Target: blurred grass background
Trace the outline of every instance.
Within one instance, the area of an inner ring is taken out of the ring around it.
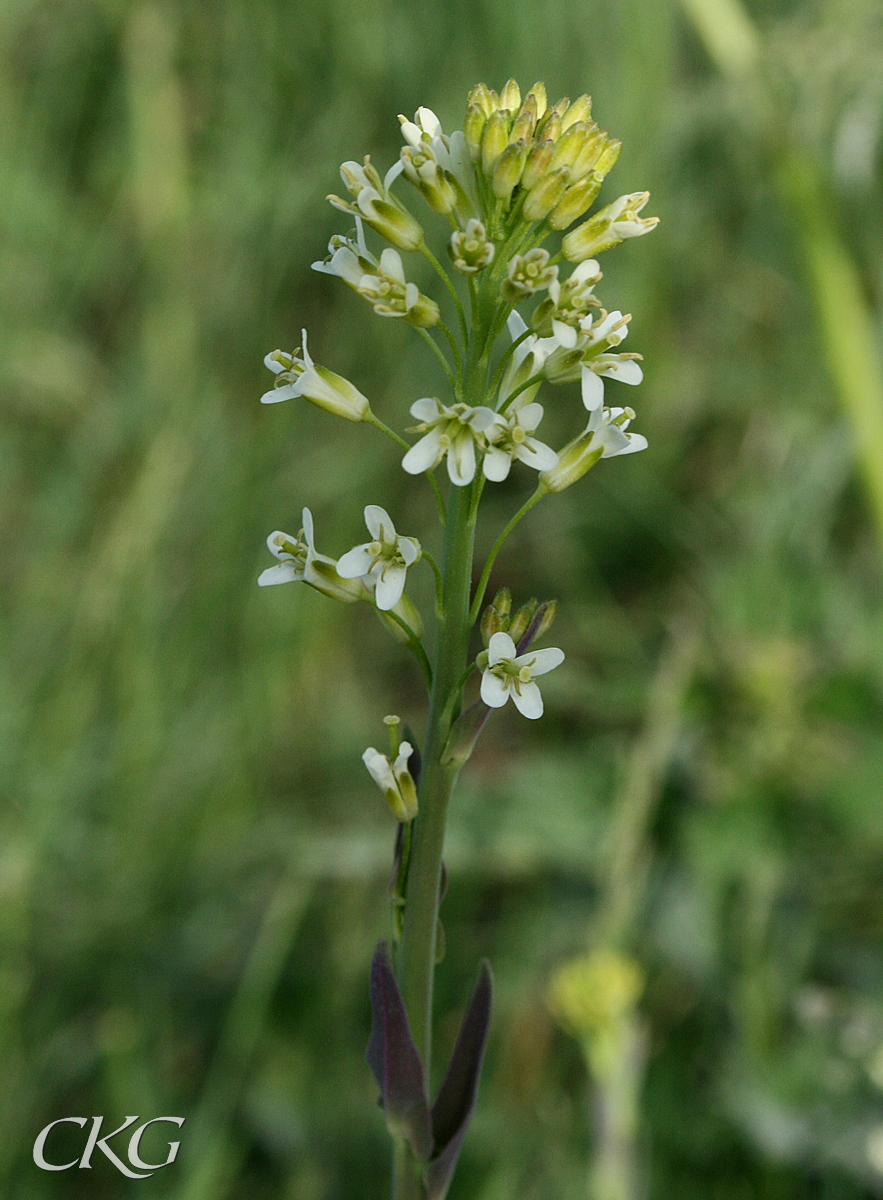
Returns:
[[[877,0],[755,0],[745,11],[721,0],[450,0],[7,0],[0,9],[0,576],[2,580],[0,896],[0,1195],[18,1198],[160,1196],[176,1200],[366,1200],[387,1194],[387,1139],[365,1062],[368,957],[384,933],[393,823],[358,760],[390,710],[421,727],[420,683],[412,664],[372,618],[300,588],[256,589],[269,530],[297,528],[302,504],[314,510],[320,549],[337,555],[360,539],[362,505],[380,500],[423,537],[432,528],[431,496],[401,472],[394,447],[303,404],[260,409],[263,354],[309,328],[314,355],[356,382],[388,422],[402,426],[411,400],[442,385],[423,344],[308,267],[343,223],[324,202],[342,160],[370,152],[383,170],[400,145],[395,115],[428,103],[454,129],[472,83],[546,80],[551,96],[592,91],[597,119],[626,145],[602,199],[649,187],[660,230],[605,257],[602,299],[635,314],[630,345],[646,354],[646,383],[633,398],[650,451],[600,469],[521,526],[495,574],[519,596],[561,597],[554,639],[569,660],[548,682],[548,717],[535,728],[508,711],[490,726],[452,812],[446,958],[438,973],[439,1044],[449,1047],[480,954],[496,968],[497,1010],[480,1106],[450,1197],[729,1200],[883,1196],[883,596],[883,406],[879,354],[883,245],[883,12]],[[132,1113],[186,1115],[179,1162],[149,1181],[128,1183],[108,1164],[49,1176],[30,1161],[36,1132],[58,1116],[104,1113],[111,1129]],[[551,1017],[546,991],[559,965],[591,949],[595,983],[581,1047]],[[524,488],[517,478],[492,496],[486,545]]]

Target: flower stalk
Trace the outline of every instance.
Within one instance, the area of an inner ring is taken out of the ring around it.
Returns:
[[[332,238],[328,258],[313,267],[339,278],[384,318],[400,318],[427,342],[451,390],[446,396],[423,396],[410,403],[412,442],[381,418],[354,384],[311,360],[303,334],[302,351],[269,354],[265,363],[276,377],[264,403],[304,398],[335,416],[375,426],[403,451],[402,467],[410,476],[424,476],[436,497],[443,541],[439,561],[415,536],[398,533],[408,518],[373,503],[363,509],[370,539],[332,559],[315,548],[312,516],[305,508],[300,535],[272,534],[267,545],[279,562],[262,573],[261,584],[300,582],[348,604],[366,600],[389,630],[416,654],[428,687],[428,713],[423,744],[389,716],[390,755],[369,746],[362,759],[398,824],[391,886],[392,942],[378,945],[371,971],[372,1031],[368,1052],[393,1146],[393,1200],[444,1200],[473,1110],[490,1020],[492,977],[483,963],[444,1081],[433,1105],[429,1103],[435,966],[445,948],[439,912],[446,881],[443,858],[447,814],[457,779],[491,713],[511,699],[519,713],[532,721],[543,716],[543,699],[535,679],[560,666],[565,654],[555,647],[533,649],[552,623],[556,602],[522,604],[513,613],[509,589],[502,588],[482,618],[485,593],[507,538],[540,500],[573,485],[599,460],[644,449],[645,438],[626,432],[633,410],[605,407],[603,378],[635,385],[643,377],[634,354],[615,353],[629,318],[603,309],[593,293],[602,276],[592,255],[653,229],[656,219],[639,218],[647,193],[622,196],[564,238],[563,249],[542,247],[548,238],[586,215],[620,149],[592,120],[589,96],[549,106],[542,83],[524,96],[512,79],[499,94],[480,84],[470,94],[463,131],[446,135],[432,110],[420,108],[413,121],[400,117],[405,144],[399,160],[382,179],[369,159],[342,164],[341,176],[352,199],[329,198],[335,207],[355,217],[355,231]],[[537,482],[497,536],[473,590],[473,556],[484,488],[536,470]],[[546,409],[534,399],[541,386],[579,382],[590,423],[557,453],[535,435]],[[446,252],[456,274],[450,276],[426,241],[423,225],[392,188],[400,176],[448,224]],[[443,320],[436,300],[418,291],[399,252],[421,254],[435,270],[456,313],[456,334]],[[424,559],[434,576],[435,643],[431,656],[424,641],[424,622],[406,587]],[[391,244],[377,254],[367,243],[365,226]],[[433,473],[444,463],[449,479],[447,502]],[[478,625],[486,648],[477,652],[471,636]],[[560,276],[564,257],[577,264],[567,279]],[[449,355],[429,331],[434,327],[444,336]]]

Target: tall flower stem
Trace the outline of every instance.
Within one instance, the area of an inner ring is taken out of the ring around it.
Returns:
[[[419,789],[419,816],[414,822],[400,957],[400,982],[415,1042],[429,1080],[432,1044],[432,1007],[442,854],[448,804],[459,768],[440,762],[457,706],[451,699],[461,683],[466,666],[470,630],[469,607],[475,521],[471,487],[450,486],[442,566],[442,605],[425,751]],[[396,1148],[393,1200],[418,1200],[422,1195],[418,1166],[405,1145]]]

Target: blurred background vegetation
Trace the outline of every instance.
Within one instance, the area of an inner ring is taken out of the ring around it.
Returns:
[[[358,759],[389,710],[422,727],[421,686],[412,663],[364,607],[345,609],[304,588],[256,589],[268,531],[297,528],[302,504],[314,510],[321,549],[337,555],[360,539],[362,505],[380,500],[424,537],[433,508],[384,440],[301,403],[261,409],[262,355],[308,327],[315,356],[355,381],[390,424],[404,425],[408,403],[442,385],[423,344],[308,267],[345,222],[324,203],[341,161],[370,152],[384,170],[401,144],[395,115],[428,103],[454,129],[472,83],[545,80],[552,96],[592,91],[597,119],[626,145],[601,200],[648,187],[659,231],[604,257],[603,300],[635,314],[629,346],[646,354],[646,382],[633,397],[649,452],[606,464],[521,526],[495,572],[517,595],[561,598],[554,638],[569,658],[546,687],[548,717],[535,728],[508,710],[493,722],[464,779],[452,819],[437,1038],[449,1047],[480,955],[494,962],[498,1003],[482,1095],[451,1200],[843,1198],[883,1195],[883,594],[883,404],[879,352],[883,251],[883,8],[869,0],[616,0],[6,0],[0,9],[0,576],[2,580],[0,895],[0,1195],[18,1198],[160,1196],[176,1200],[366,1200],[387,1194],[387,1139],[363,1055],[368,1029],[367,964],[384,933],[393,823]],[[151,1180],[128,1183],[102,1158],[91,1172],[40,1173],[30,1159],[36,1132],[59,1116],[102,1113],[114,1129],[126,1114],[186,1116],[179,1161]],[[526,487],[523,475],[493,492],[485,545]],[[548,408],[579,404],[556,390]]]

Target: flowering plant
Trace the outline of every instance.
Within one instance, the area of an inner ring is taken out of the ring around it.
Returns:
[[[414,536],[398,534],[393,518],[380,505],[367,505],[364,516],[371,539],[334,559],[315,551],[312,515],[304,508],[300,534],[272,533],[267,544],[279,562],[261,573],[260,585],[300,581],[343,602],[367,601],[421,664],[429,694],[427,733],[419,750],[412,734],[401,740],[399,717],[388,717],[390,755],[368,747],[362,759],[398,821],[392,889],[392,935],[376,951],[371,971],[372,1027],[368,1056],[394,1145],[394,1200],[443,1200],[474,1108],[490,1016],[490,968],[483,963],[444,1081],[432,1106],[428,1099],[434,970],[441,949],[439,907],[444,887],[443,848],[447,808],[456,780],[492,710],[512,703],[529,720],[542,717],[543,702],[537,678],[559,666],[565,655],[557,648],[534,649],[553,621],[556,604],[531,601],[514,610],[506,587],[482,610],[494,562],[511,531],[538,502],[573,485],[600,460],[645,449],[645,437],[628,431],[633,409],[605,406],[605,380],[634,385],[643,379],[638,354],[620,351],[630,317],[604,308],[594,292],[602,277],[595,255],[655,227],[656,219],[640,217],[648,193],[624,195],[571,229],[590,209],[621,149],[592,119],[589,96],[549,106],[542,83],[523,96],[511,79],[499,94],[479,83],[470,93],[462,131],[445,134],[435,113],[421,107],[412,121],[400,116],[405,143],[397,163],[381,178],[369,158],[340,167],[349,200],[330,195],[331,204],[354,217],[355,229],[330,241],[328,257],[313,267],[340,278],[381,316],[405,320],[424,339],[446,373],[449,395],[417,398],[411,405],[413,443],[385,423],[354,384],[311,360],[304,332],[300,351],[272,351],[264,361],[275,377],[264,403],[303,397],[334,415],[373,426],[403,449],[402,467],[411,475],[424,475],[435,494],[444,541],[438,560]],[[538,471],[536,486],[497,538],[473,587],[473,548],[483,489],[518,472]],[[578,382],[589,422],[558,452],[536,436],[545,411],[535,398],[541,385]],[[399,181],[418,191],[433,213],[447,218],[452,229],[447,248],[455,275],[449,275],[427,244],[422,226],[392,187]],[[407,595],[407,572],[424,561],[435,575],[436,633],[430,656],[422,616]],[[426,257],[444,286],[453,320],[409,278],[400,251]],[[366,227],[390,244],[376,256],[367,246]],[[481,672],[478,694],[470,704],[464,700],[475,672]],[[443,462],[450,482],[446,498],[435,474]],[[569,230],[554,253],[543,245],[553,234]],[[475,656],[470,641],[477,625],[485,647]],[[563,262],[576,264],[566,279],[559,274]]]

